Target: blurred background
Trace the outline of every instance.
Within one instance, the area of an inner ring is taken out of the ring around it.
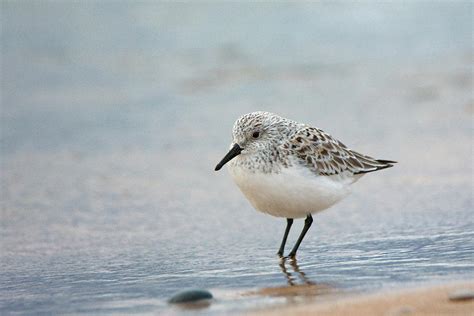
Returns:
[[[243,290],[287,285],[275,255],[286,221],[255,212],[225,172],[214,173],[214,166],[229,149],[232,123],[242,114],[263,109],[322,128],[353,149],[378,158],[399,161],[396,167],[366,176],[354,186],[353,195],[317,217],[299,252],[299,267],[312,281],[343,290],[366,291],[423,282],[474,278],[473,149],[472,40],[473,4],[469,1],[266,3],[189,3],[106,1],[1,1],[0,242],[0,312],[87,313],[180,313],[166,305],[166,299],[175,292],[190,287],[211,289],[218,300],[200,313],[241,311],[251,307],[285,303],[286,298],[258,299],[235,294]],[[303,223],[296,222],[288,243],[292,245]]]

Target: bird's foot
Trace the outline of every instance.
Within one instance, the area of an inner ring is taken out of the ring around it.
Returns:
[[[282,261],[283,260],[293,261],[296,262],[296,254],[293,254],[291,253],[287,256],[281,257]]]

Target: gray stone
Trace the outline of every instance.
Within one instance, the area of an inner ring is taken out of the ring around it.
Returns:
[[[461,290],[456,290],[448,294],[450,295],[448,296],[450,301],[457,301],[455,302],[461,301],[474,300],[474,290],[466,289],[459,289]]]
[[[208,291],[207,290],[195,289],[191,289],[189,290],[185,290],[177,293],[171,297],[168,301],[168,303],[174,304],[183,303],[191,303],[199,301],[204,300],[212,299],[213,298],[212,294]]]

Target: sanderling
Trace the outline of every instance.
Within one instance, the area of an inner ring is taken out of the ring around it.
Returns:
[[[304,227],[288,257],[294,258],[302,240],[313,222],[312,214],[328,208],[345,197],[350,191],[349,186],[367,173],[391,167],[396,161],[375,159],[349,149],[342,143],[320,129],[290,120],[271,113],[259,111],[241,116],[234,124],[232,133],[233,139],[230,150],[214,169],[218,172],[229,160],[228,169],[233,179],[245,196],[257,210],[278,217],[287,218],[287,224],[278,254],[282,258],[289,231],[294,219],[306,217]]]

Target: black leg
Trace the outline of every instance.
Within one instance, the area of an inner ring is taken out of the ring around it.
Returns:
[[[309,229],[313,221],[311,214],[308,214],[305,220],[305,223],[302,231],[295,245],[288,256],[288,257],[293,258],[294,258],[299,247],[305,235]]]
[[[287,224],[283,238],[281,245],[277,254],[281,257],[283,256],[284,249],[287,239],[290,229],[293,223],[293,219],[289,218],[287,218]]]

